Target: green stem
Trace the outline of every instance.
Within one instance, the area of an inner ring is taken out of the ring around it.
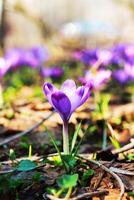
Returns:
[[[103,120],[103,140],[102,149],[105,150],[107,146],[107,129],[105,120]]]
[[[100,94],[98,90],[95,90],[94,95],[94,100],[96,106],[97,104],[100,100]]]
[[[72,192],[72,188],[71,186],[68,190],[68,191],[64,199],[66,200],[70,199],[70,196]]]
[[[63,188],[61,189],[56,193],[55,194],[56,197],[58,197],[63,193],[64,189]]]
[[[63,150],[64,154],[69,154],[69,141],[68,128],[68,122],[63,122]]]
[[[29,154],[28,157],[30,161],[32,157],[32,145],[30,145],[29,148]]]

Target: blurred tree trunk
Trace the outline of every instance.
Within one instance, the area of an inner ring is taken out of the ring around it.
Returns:
[[[2,2],[1,1],[2,5],[1,8],[2,6],[1,11],[1,15],[0,30],[0,46],[3,51],[4,51],[5,47],[5,10],[6,0],[1,0]]]

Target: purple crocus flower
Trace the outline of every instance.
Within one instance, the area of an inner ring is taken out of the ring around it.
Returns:
[[[113,57],[111,61],[111,64],[118,66],[124,66],[124,65],[126,62],[130,64],[134,64],[134,45],[130,44],[117,44],[119,45],[115,45],[111,50],[111,51],[113,55]]]
[[[38,63],[43,63],[47,61],[49,58],[49,54],[47,48],[46,48],[42,46],[36,46],[38,47],[34,47],[30,49],[30,50],[35,58],[40,62]]]
[[[11,63],[11,67],[14,68],[19,67],[17,66],[22,66],[27,65],[32,67],[36,67],[38,64],[38,62],[36,58],[34,57],[36,56],[33,56],[32,52],[22,48],[12,48],[14,49],[10,49],[6,52],[5,56],[5,60],[6,59]]]
[[[123,55],[126,62],[131,64],[132,66],[134,63],[134,45],[126,45],[123,52]]]
[[[113,76],[116,80],[122,84],[126,84],[124,83],[128,82],[129,78],[128,72],[127,74],[126,71],[123,69],[118,69],[120,70],[115,70],[117,71],[113,72]]]
[[[126,63],[124,67],[125,74],[126,73],[129,77],[130,79],[134,80],[134,65],[132,65],[128,63]]]
[[[62,85],[59,91],[53,84],[49,83],[44,83],[43,88],[44,93],[48,99],[49,101],[49,102],[60,115],[63,121],[63,146],[64,152],[65,154],[69,154],[69,148],[68,129],[68,122],[73,112],[87,100],[90,95],[91,91],[92,85],[91,83],[86,84],[85,86],[81,86],[77,88],[76,87],[75,82],[72,80],[66,80]]]
[[[10,62],[9,62],[5,59],[1,57],[0,60],[0,78],[4,76],[9,69],[10,67]]]
[[[85,75],[85,77],[80,77],[80,81],[84,84],[85,83],[92,82],[93,84],[94,89],[97,90],[102,86],[110,79],[111,75],[111,71],[109,70],[97,70],[93,71],[89,70],[91,71],[87,71]]]
[[[104,66],[106,66],[110,64],[112,57],[112,53],[108,50],[98,50],[97,53],[98,60],[100,61],[100,65],[101,64]]]
[[[17,66],[22,65],[22,59],[24,56],[24,50],[21,48],[11,48],[13,49],[8,49],[6,53],[5,54],[5,59],[9,61],[11,65],[12,68],[13,66],[13,68]]]
[[[75,60],[80,61],[82,56],[82,52],[80,51],[74,51],[72,54],[72,56]]]
[[[55,78],[59,78],[64,74],[64,70],[60,67],[56,66],[56,67],[42,68],[41,69],[41,75],[46,78],[48,77]]]
[[[82,52],[81,59],[80,57],[81,62],[85,65],[89,65],[90,66],[94,65],[94,62],[95,64],[98,59],[97,54],[97,50],[96,49],[94,50],[83,50]]]
[[[134,80],[134,65],[128,64],[130,63],[125,63],[125,64],[124,68],[117,70],[113,73],[113,77],[122,84],[126,84],[129,80]]]
[[[44,62],[48,60],[49,56],[47,51],[46,48],[40,47],[35,47],[30,49],[18,48],[13,48],[8,50],[5,55],[5,59],[7,59],[11,64],[12,68],[15,68],[19,66],[24,66],[24,65],[28,66],[32,66],[30,67],[35,68],[41,66]]]

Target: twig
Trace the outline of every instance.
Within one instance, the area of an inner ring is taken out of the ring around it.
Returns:
[[[70,198],[70,200],[80,200],[84,199],[88,197],[88,198],[96,196],[104,195],[108,193],[108,191],[104,190],[100,191],[88,192],[77,196],[73,198]],[[48,195],[50,194],[46,195],[50,200],[66,200],[63,198],[59,198],[52,195]]]
[[[50,118],[53,114],[53,111],[47,118],[43,118],[40,122],[36,123],[35,125],[25,131],[22,132],[18,134],[14,135],[13,136],[6,139],[1,142],[0,141],[0,146],[4,145],[11,142],[12,141],[17,139],[29,133],[40,126],[43,122]]]
[[[116,155],[120,153],[122,153],[131,149],[134,148],[134,140],[131,139],[131,142],[128,144],[127,144],[121,148],[120,149],[116,149],[112,150],[112,152],[115,156]],[[108,129],[109,129],[112,136],[115,136],[115,132],[112,127],[111,124],[107,123]]]
[[[134,148],[134,142],[132,142],[128,144],[119,149],[116,149],[111,152],[115,155],[116,155],[120,153],[122,153],[131,149]]]
[[[125,170],[113,167],[110,167],[110,170],[118,174],[122,174],[132,176],[134,176],[134,172],[127,170]]]
[[[108,191],[104,190],[100,191],[88,192],[81,195],[76,196],[78,197],[71,198],[71,200],[79,200],[84,199],[88,197],[90,198],[91,197],[104,195],[108,193]]]
[[[14,170],[12,168],[11,170],[1,171],[0,172],[1,175],[8,174],[8,173],[12,173]]]
[[[79,158],[88,162],[96,165],[104,170],[113,176],[117,181],[120,187],[120,191],[121,189],[120,193],[119,200],[122,200],[123,199],[124,191],[125,193],[125,188],[123,183],[120,177],[115,173],[108,168],[104,165],[97,161],[93,160],[92,160],[78,156],[78,158]]]
[[[64,200],[64,198],[59,198],[49,194],[45,195],[47,194],[44,195],[43,193],[43,198],[46,199],[46,197],[51,200]]]

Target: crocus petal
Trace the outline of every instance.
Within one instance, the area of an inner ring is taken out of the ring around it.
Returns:
[[[92,82],[95,89],[98,89],[109,80],[111,75],[111,71],[109,70],[98,70],[94,73],[91,71],[87,71],[85,75],[85,80],[87,83],[90,82],[88,83]]]
[[[91,90],[93,86],[93,83],[91,82],[89,82],[84,86],[79,87],[81,88],[81,89],[77,88],[79,89],[76,91],[77,95],[81,96],[81,100],[79,104],[80,107],[89,97],[91,93]],[[84,88],[83,90],[82,88]]]
[[[76,85],[74,81],[69,79],[65,81],[62,85],[60,90],[65,93],[68,97],[72,96],[72,95],[76,90]]]
[[[53,93],[51,97],[51,99],[53,106],[60,115],[63,120],[64,121],[65,121],[69,120],[70,116],[71,112],[70,114],[71,108],[71,103],[68,97],[63,93],[59,91],[54,93]]]
[[[71,113],[80,106],[87,100],[90,95],[92,87],[92,83],[89,83],[84,86],[81,86],[77,88],[76,92],[70,97],[71,105]]]
[[[111,71],[109,70],[102,70],[98,71],[98,72],[95,79],[94,80],[94,88],[97,89],[107,82],[110,78],[111,74]]]
[[[10,68],[11,66],[10,67],[10,62],[7,62],[9,61],[1,57],[0,58],[0,77],[3,77]]]
[[[134,79],[134,65],[131,65],[127,63],[126,65],[125,63],[124,70],[128,76],[132,79]]]
[[[58,91],[58,90],[53,84],[49,83],[45,83],[43,86],[43,91],[46,96],[48,99],[50,104],[53,105],[51,99],[51,97],[52,93]]]

